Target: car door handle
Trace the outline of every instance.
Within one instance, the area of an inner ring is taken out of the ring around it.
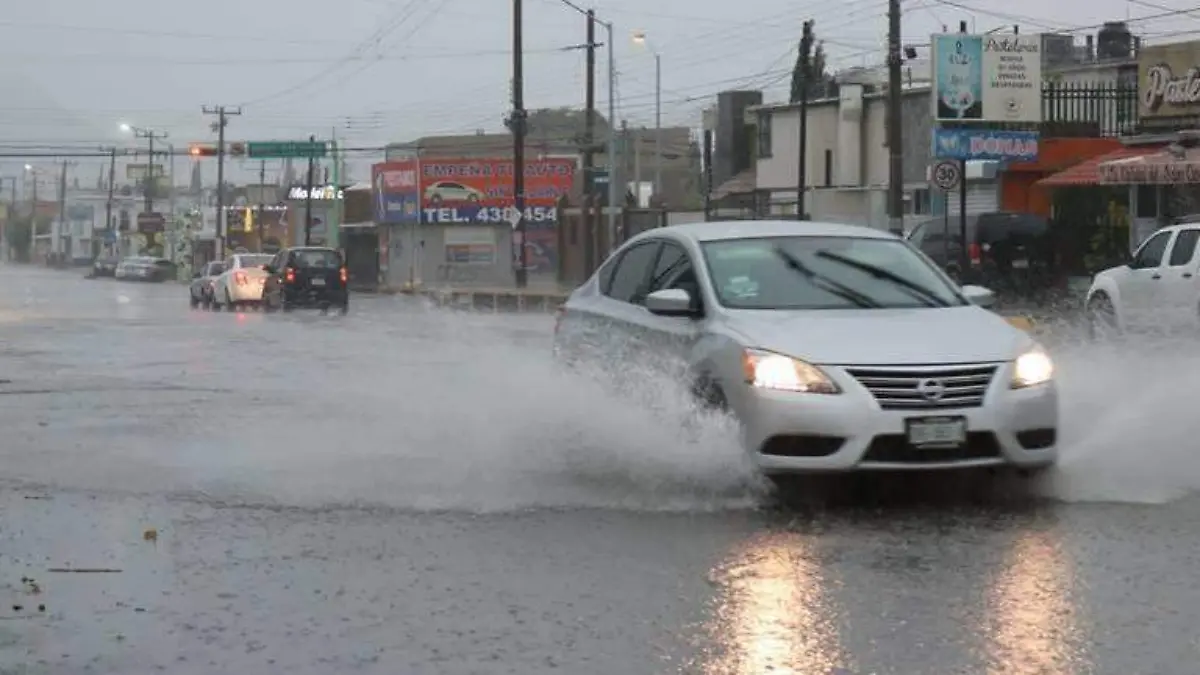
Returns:
[[[1159,274],[1155,274],[1150,277],[1153,280],[1157,280],[1161,279],[1161,275]]]

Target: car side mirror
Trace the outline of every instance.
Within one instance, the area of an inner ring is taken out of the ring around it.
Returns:
[[[965,298],[972,304],[981,307],[987,308],[993,306],[996,300],[994,292],[985,287],[974,285],[967,285],[962,287],[962,292]]]
[[[645,299],[645,306],[649,312],[662,316],[693,316],[697,314],[691,294],[687,291],[682,289],[663,289],[649,294]]]

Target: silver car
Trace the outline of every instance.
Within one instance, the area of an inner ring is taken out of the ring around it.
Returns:
[[[647,231],[624,244],[561,307],[555,338],[556,353],[567,360],[595,358],[627,366],[652,353],[659,363],[674,364],[701,403],[729,411],[740,423],[745,447],[766,475],[862,470],[917,470],[1009,466],[1030,474],[1057,461],[1058,398],[1052,361],[1031,336],[987,309],[994,297],[987,288],[956,285],[924,255],[894,235],[855,226],[809,222],[740,221],[682,225]]]

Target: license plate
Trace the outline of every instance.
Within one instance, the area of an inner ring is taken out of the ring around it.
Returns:
[[[965,418],[959,417],[933,417],[929,418],[911,418],[906,421],[907,438],[910,445],[921,448],[948,448],[959,447],[965,444],[967,435]]]
[[[1012,262],[1012,267],[1015,269],[1027,269],[1029,266],[1029,261],[1026,259],[1014,259]]]
[[[326,285],[325,279],[317,278],[313,278],[315,279],[311,279],[310,284],[313,286],[317,286],[322,287]]]

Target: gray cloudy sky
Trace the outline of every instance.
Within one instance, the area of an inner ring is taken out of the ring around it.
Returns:
[[[117,130],[120,122],[166,129],[177,145],[212,139],[201,104],[245,105],[228,129],[230,140],[283,139],[330,135],[332,129],[355,145],[378,145],[428,134],[499,130],[509,101],[511,4],[508,0],[209,0],[199,3],[140,0],[46,0],[10,3],[0,21],[0,145],[132,143]],[[619,116],[634,124],[653,124],[654,70],[652,55],[629,38],[634,30],[643,30],[662,57],[665,122],[698,126],[700,110],[720,88],[767,86],[769,99],[783,97],[802,21],[811,17],[838,66],[879,63],[886,24],[884,0],[594,0],[598,16],[615,24]],[[1025,33],[1187,9],[1191,0],[1056,0],[904,0],[906,41],[924,44],[940,26],[968,18],[980,32],[1019,20]],[[584,54],[560,49],[584,41],[584,19],[559,0],[525,0],[527,108],[582,104]],[[1195,13],[1133,24],[1136,31],[1161,41],[1188,40],[1200,33],[1200,10]],[[598,106],[606,112],[605,53],[599,55]],[[0,161],[0,176],[11,171],[12,162]]]

